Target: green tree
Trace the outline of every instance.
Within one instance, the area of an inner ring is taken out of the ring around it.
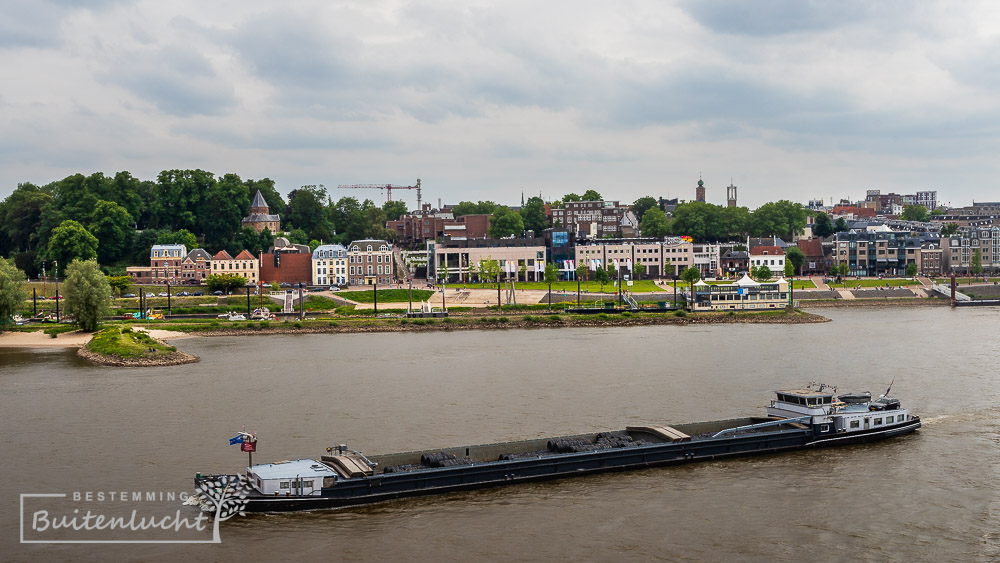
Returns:
[[[766,203],[752,213],[750,220],[750,231],[752,235],[760,237],[769,236],[779,236],[790,240],[805,228],[807,215],[804,208],[799,204],[784,200]]]
[[[386,228],[387,216],[384,210],[376,206],[369,200],[365,200],[362,205],[362,211],[366,227],[365,234],[366,238],[390,240],[394,236],[394,232]]]
[[[632,274],[634,279],[642,279],[643,275],[645,274],[646,268],[644,264],[638,262],[634,262]]]
[[[712,224],[715,228],[719,238],[737,238],[744,239],[749,229],[751,215],[747,207],[718,207],[717,213],[718,223]]]
[[[504,206],[499,206],[492,214],[489,230],[490,237],[496,239],[513,236],[521,236],[524,230],[524,224],[521,215]]]
[[[328,211],[334,227],[339,234],[341,244],[346,245],[353,241],[364,239],[367,227],[360,202],[355,197],[343,197]]]
[[[184,245],[189,251],[197,247],[197,239],[195,235],[186,229],[181,229],[171,232],[163,232],[158,235],[156,243],[161,245],[172,244],[179,244]]]
[[[568,193],[562,197],[562,202],[577,202],[582,201],[581,196],[575,193]]]
[[[496,203],[489,201],[479,201],[477,204],[469,201],[463,201],[451,208],[453,216],[456,217],[473,214],[492,214],[498,206]]]
[[[244,287],[248,280],[244,277],[233,274],[211,274],[205,279],[205,284],[210,291],[221,291],[225,294],[229,294],[235,290]]]
[[[598,267],[595,272],[595,279],[600,285],[600,291],[603,293],[605,285],[609,284],[611,280],[608,271],[602,267]]]
[[[937,217],[945,215],[945,214],[944,210],[940,209],[935,209],[930,211],[930,216],[935,217]]]
[[[393,221],[397,220],[408,211],[407,204],[403,201],[396,200],[398,201],[388,201],[383,204],[382,209],[385,213],[387,221]]]
[[[956,223],[946,223],[942,228],[940,232],[940,236],[945,237],[951,237],[956,235],[959,231],[959,225]]]
[[[479,278],[478,277],[479,272],[478,270],[477,263],[470,261],[467,266],[467,283],[472,283]]]
[[[918,273],[918,269],[915,262],[909,262],[906,267],[906,276],[912,278],[916,277]]]
[[[977,275],[982,274],[983,270],[982,263],[982,252],[980,248],[976,248],[973,252],[971,259],[970,266],[970,271],[973,275]]]
[[[527,264],[526,262],[522,262],[519,268],[519,274],[521,279],[526,282],[527,280]]]
[[[692,201],[677,205],[674,211],[670,229],[673,234],[680,236],[686,235],[691,237],[696,241],[716,240],[724,237],[727,230],[723,225],[721,218],[721,207],[703,202]]]
[[[520,211],[524,229],[534,231],[537,237],[541,235],[541,231],[548,227],[548,221],[546,217],[544,201],[539,197],[530,197]]]
[[[588,269],[586,265],[579,265],[575,270],[576,280],[586,279],[588,274]]]
[[[309,238],[330,240],[334,229],[329,220],[328,204],[329,200],[325,187],[321,185],[306,185],[289,193],[286,210],[287,222],[290,228],[303,230]],[[367,207],[375,207],[370,200],[366,200]],[[384,226],[384,218],[381,226]]]
[[[296,228],[291,230],[288,234],[288,239],[290,243],[296,244],[300,244],[307,245],[309,239],[307,234],[304,230],[299,228]]]
[[[0,257],[0,329],[2,329],[10,322],[12,317],[20,310],[28,296],[26,288],[26,277],[24,272],[15,266],[13,260],[8,260]]]
[[[836,221],[834,227],[834,232],[846,232],[850,229],[846,221],[843,217],[839,217]]]
[[[214,210],[204,205],[204,195],[214,187],[215,181],[213,174],[202,170],[176,170],[163,171],[158,175],[151,207],[153,226],[161,229],[176,230],[183,229],[194,232],[202,225],[201,214],[213,215]]]
[[[801,249],[797,246],[790,246],[786,252],[786,264],[792,264],[794,271],[797,271],[801,276],[801,268],[805,261],[805,256]]]
[[[657,207],[658,203],[656,199],[650,196],[644,196],[637,199],[633,202],[632,209],[633,212],[641,223],[646,211],[652,208]]]
[[[699,281],[701,277],[701,274],[699,269],[693,266],[687,268],[682,272],[681,277],[682,280],[689,283],[690,298],[689,303],[689,310],[694,311],[693,307],[695,292],[694,294],[693,285]]]
[[[7,255],[10,251],[21,250],[31,250],[37,248],[38,238],[38,232],[41,226],[43,208],[49,206],[54,209],[52,205],[53,197],[51,191],[41,188],[29,183],[21,183],[0,205],[0,231],[6,235],[5,244],[0,249],[0,255]]]
[[[665,256],[663,263],[663,275],[671,277],[676,274],[674,267],[670,258]]]
[[[480,260],[478,268],[481,280],[484,284],[488,282],[499,282],[501,271],[500,265],[498,261],[494,260],[490,256],[485,259]]]
[[[668,235],[670,231],[670,225],[667,217],[665,213],[655,206],[648,209],[644,214],[640,224],[640,229],[642,236],[660,238]]]
[[[783,273],[785,278],[789,278],[789,279],[793,277],[795,273],[795,266],[791,261],[786,259]]]
[[[85,260],[97,259],[98,240],[78,222],[73,220],[66,220],[53,230],[52,237],[50,238],[46,255],[47,259],[61,262],[65,265],[76,259]]]
[[[559,270],[556,264],[550,262],[545,265],[543,276],[543,280],[548,286],[548,307],[551,311],[551,288],[552,284],[558,281]]]
[[[756,270],[753,275],[757,281],[762,282],[770,280],[773,274],[770,268],[766,264],[761,264]]]
[[[922,205],[906,205],[904,208],[900,218],[904,220],[912,221],[927,222],[930,218],[927,208]]]
[[[73,260],[66,269],[65,282],[62,286],[65,303],[66,312],[74,316],[80,329],[87,332],[94,332],[103,318],[111,315],[111,307],[110,303],[111,287],[107,277],[101,271],[95,259],[87,260]]]
[[[151,247],[156,243],[163,232],[152,228],[148,228],[137,233],[133,238],[130,246],[129,257],[130,263],[140,265],[149,265]]]
[[[109,276],[108,281],[109,285],[112,289],[117,291],[119,296],[123,296],[132,285],[132,278],[128,275],[122,275],[120,276]]]
[[[581,201],[603,201],[602,195],[595,190],[591,189],[585,191],[581,197]]]
[[[217,181],[211,184],[203,195],[203,204],[207,209],[211,209],[211,213],[200,212],[199,219],[199,226],[204,236],[205,246],[213,250],[217,250],[231,246],[233,239],[240,231],[243,218],[249,214],[250,200],[251,195],[248,186],[235,174],[226,174]]]
[[[102,200],[98,200],[91,216],[89,230],[98,240],[98,259],[102,264],[110,265],[126,257],[132,238],[135,234],[132,217],[124,207],[113,202]]]
[[[438,283],[447,283],[450,276],[450,272],[445,255],[445,259],[442,263],[438,271]]]
[[[847,262],[841,262],[838,267],[838,271],[841,276],[845,281],[845,288],[846,286],[846,278],[850,271],[849,266]]]
[[[818,237],[825,238],[833,234],[834,228],[831,220],[828,214],[821,212],[816,215],[814,222],[813,229],[813,234]]]

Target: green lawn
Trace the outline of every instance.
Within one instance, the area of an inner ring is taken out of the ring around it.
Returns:
[[[386,289],[384,290],[378,290],[378,302],[382,303],[397,302],[409,302],[409,290],[405,289]],[[373,291],[342,291],[335,294],[338,296],[359,303],[372,303],[374,299]],[[424,301],[431,297],[435,292],[430,290],[422,289],[412,289],[412,298],[415,303]]]
[[[162,356],[177,350],[172,346],[165,346],[155,341],[144,332],[134,330],[130,327],[111,326],[98,332],[88,344],[87,348],[94,352],[102,354],[125,358],[136,358]]]
[[[1000,282],[1000,278],[996,277],[988,277],[986,282],[982,282],[982,276],[977,277],[973,275],[972,279],[972,283],[989,283]],[[971,278],[967,275],[956,275],[956,283],[963,283],[968,284]],[[950,278],[934,278],[934,283],[942,285],[950,285]]]
[[[896,287],[919,286],[920,282],[909,279],[885,279],[881,280],[875,279],[864,279],[860,280],[846,279],[846,289],[864,288],[881,287]],[[844,283],[830,283],[831,287],[840,288],[844,288]]]

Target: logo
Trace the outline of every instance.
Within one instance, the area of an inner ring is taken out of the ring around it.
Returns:
[[[152,543],[221,543],[220,523],[245,513],[250,485],[244,477],[233,475],[208,476],[198,481],[195,494],[155,491],[94,491],[48,494],[20,494],[20,543]],[[176,507],[177,500],[198,507],[186,509]],[[210,520],[212,525],[212,539],[204,539]]]

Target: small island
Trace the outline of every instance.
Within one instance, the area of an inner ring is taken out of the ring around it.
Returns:
[[[178,350],[174,347],[152,337],[144,330],[127,326],[111,326],[101,330],[84,346],[78,349],[77,355],[100,365],[131,367],[166,366],[193,363],[199,361],[198,357]]]

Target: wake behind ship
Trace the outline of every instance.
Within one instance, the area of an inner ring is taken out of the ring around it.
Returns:
[[[870,442],[911,433],[921,427],[920,418],[903,409],[899,401],[886,394],[872,401],[870,393],[836,394],[835,388],[811,385],[805,389],[777,391],[764,416],[674,425],[629,426],[623,430],[548,438],[368,456],[342,445],[330,448],[320,459],[302,459],[247,466],[243,476],[229,475],[229,479],[245,479],[251,487],[245,511],[268,512],[326,509],[455,491],[590,474],[747,455]],[[196,487],[221,476],[200,474],[195,479]]]

